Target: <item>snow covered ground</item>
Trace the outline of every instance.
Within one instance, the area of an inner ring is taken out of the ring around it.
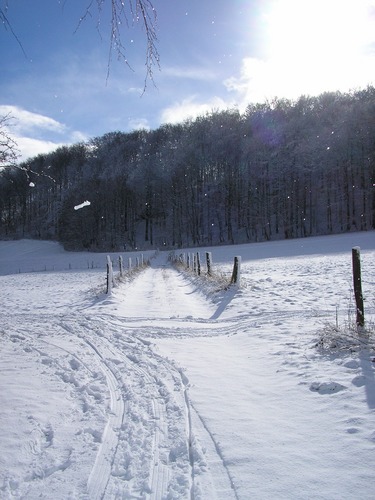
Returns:
[[[56,243],[28,241],[0,242],[0,493],[0,499],[221,499],[330,499],[374,499],[375,475],[375,356],[372,339],[350,337],[349,322],[354,320],[351,268],[351,247],[360,246],[367,325],[374,332],[375,312],[375,232],[371,232],[211,249],[216,272],[229,279],[234,255],[242,256],[242,287],[220,290],[216,282],[199,279],[169,265],[167,252],[159,252],[148,268],[117,285],[109,298],[104,294],[106,255],[64,252]],[[324,332],[329,350],[316,345]]]

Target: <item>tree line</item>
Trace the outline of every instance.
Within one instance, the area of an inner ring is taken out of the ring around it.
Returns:
[[[84,143],[59,148],[51,153],[37,156],[18,166],[0,171],[0,237],[53,239],[62,242],[67,249],[116,250],[157,247],[166,248],[241,243],[309,236],[375,229],[375,88],[370,86],[366,89],[347,93],[333,92],[314,97],[302,96],[296,101],[277,99],[261,104],[250,104],[242,115],[237,109],[217,111],[177,125],[166,124],[153,131],[112,132]],[[91,204],[75,210],[85,199]]]

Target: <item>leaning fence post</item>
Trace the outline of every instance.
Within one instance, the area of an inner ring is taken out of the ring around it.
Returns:
[[[207,275],[210,276],[212,275],[212,253],[210,252],[206,252],[206,259],[207,271]]]
[[[234,256],[234,264],[233,271],[230,284],[237,284],[239,287],[240,285],[240,274],[241,262],[241,258],[240,256],[236,256],[235,258]]]
[[[353,279],[355,299],[356,303],[356,323],[358,327],[363,327],[365,322],[364,313],[364,307],[362,291],[361,273],[360,256],[360,247],[353,247],[352,250]]]
[[[108,254],[107,259],[107,288],[106,293],[110,295],[112,291],[113,281],[113,271],[112,262],[110,257]]]

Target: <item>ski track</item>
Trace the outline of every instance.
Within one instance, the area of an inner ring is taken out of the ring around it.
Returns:
[[[96,459],[95,463],[88,480],[88,491],[89,497],[95,500],[103,498],[110,476],[115,454],[117,450],[118,440],[115,429],[119,429],[124,419],[125,409],[125,403],[121,393],[121,377],[118,371],[108,367],[105,360],[112,355],[111,350],[106,348],[102,344],[99,350],[90,341],[86,340],[87,344],[97,353],[102,362],[102,369],[105,373],[111,398],[111,403],[108,421],[102,437],[102,443]]]
[[[147,395],[150,396],[152,410],[151,419],[154,423],[151,447],[151,454],[152,460],[150,464],[149,481],[152,498],[159,499],[163,498],[167,491],[170,476],[167,464],[163,463],[159,455],[160,448],[163,437],[167,432],[167,417],[165,409],[165,403],[156,389],[153,377],[148,373],[147,369],[138,366],[138,358],[133,354],[126,354],[114,346],[114,339],[110,340],[104,338],[105,324],[95,325],[97,322],[87,319],[80,324],[82,329],[79,334],[85,341],[98,355],[102,362],[102,366],[107,377],[111,398],[110,416],[103,436],[103,440],[88,482],[89,498],[112,498],[119,494],[118,484],[112,484],[111,477],[112,469],[116,461],[120,463],[122,451],[118,430],[127,425],[127,420],[132,417],[124,389],[126,385],[125,377],[118,367],[120,363],[141,380],[143,380],[147,388]],[[93,327],[100,328],[103,336],[96,336],[94,340],[87,340],[87,324]],[[141,495],[148,496],[148,491],[142,491]],[[144,488],[149,489],[145,483]]]

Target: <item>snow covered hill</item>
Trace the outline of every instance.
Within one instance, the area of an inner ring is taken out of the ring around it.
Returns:
[[[351,247],[360,246],[367,330],[375,331],[375,232],[370,232],[269,243],[211,248],[216,272],[229,277],[234,255],[242,255],[242,287],[224,290],[170,266],[167,253],[160,252],[145,270],[115,286],[111,296],[105,295],[105,255],[64,252],[59,245],[49,242],[0,242],[0,283],[2,298],[0,305],[0,499],[203,499],[312,499],[369,500],[374,497],[375,463],[375,356],[372,336],[359,338],[349,327],[354,318],[351,269]],[[330,350],[316,346],[323,334],[330,343]]]

